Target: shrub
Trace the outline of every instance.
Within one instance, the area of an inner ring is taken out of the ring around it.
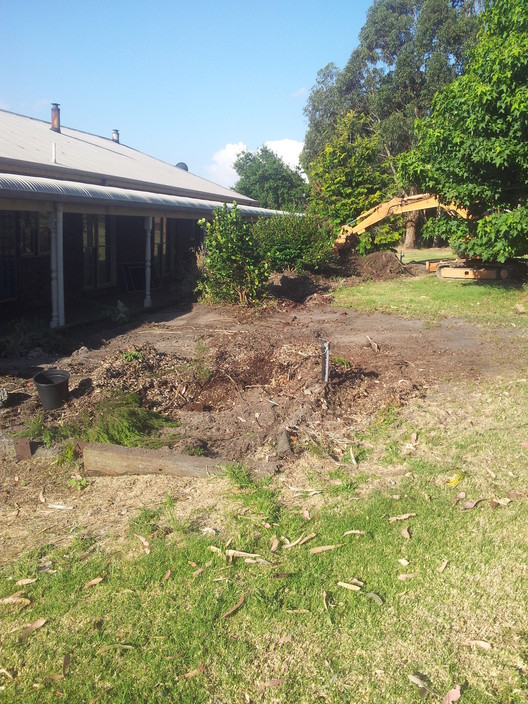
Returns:
[[[360,235],[358,244],[356,248],[358,253],[363,256],[376,251],[393,251],[401,241],[401,234],[393,229],[389,223],[369,230]]]
[[[250,225],[244,222],[235,203],[230,210],[226,205],[214,211],[213,222],[199,221],[206,228],[205,251],[202,273],[203,277],[197,288],[210,300],[246,304],[253,304],[265,295],[269,273],[267,263],[263,260],[260,249],[257,245]]]
[[[438,217],[429,218],[424,225],[422,231],[422,239],[426,241],[437,240],[444,245],[454,241],[464,240],[468,234],[468,229],[467,222],[456,218],[452,218],[445,215],[441,215]]]
[[[260,218],[253,226],[253,233],[263,254],[268,261],[272,271],[282,271],[289,268],[300,270],[316,271],[329,262],[332,256],[334,236],[331,226],[310,215],[301,216],[292,213],[268,218]]]
[[[17,357],[22,357],[26,355],[34,348],[40,348],[45,351],[58,352],[68,351],[68,347],[66,342],[59,332],[50,328],[49,325],[39,320],[32,320],[20,319],[11,321],[6,325],[5,330],[0,339],[0,357],[6,358]]]
[[[528,255],[528,207],[524,206],[498,213],[493,213],[486,217],[479,220],[474,224],[470,223],[470,236],[463,239],[452,238],[451,243],[454,248],[458,247],[465,256],[472,257],[480,257],[485,262],[495,262],[504,263],[513,258]]]

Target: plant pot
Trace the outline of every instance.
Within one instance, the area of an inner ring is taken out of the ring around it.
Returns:
[[[38,373],[32,378],[38,391],[40,401],[43,407],[50,410],[60,407],[64,401],[68,399],[68,382],[70,375],[67,371],[56,369],[50,369],[46,371]]]

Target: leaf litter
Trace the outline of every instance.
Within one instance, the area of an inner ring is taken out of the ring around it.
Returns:
[[[326,545],[315,547],[310,549],[310,554],[318,554],[326,552],[331,551],[338,548],[343,546],[343,544],[336,544],[334,545]]]
[[[245,594],[242,594],[242,595],[235,605],[222,615],[222,618],[227,618],[237,612],[245,602]]]
[[[47,621],[47,619],[41,617],[31,624],[25,628],[25,629],[19,637],[17,642],[21,643],[30,635],[35,631],[42,627]]]
[[[453,704],[461,698],[462,694],[460,685],[457,685],[449,691],[442,699],[442,704]]]

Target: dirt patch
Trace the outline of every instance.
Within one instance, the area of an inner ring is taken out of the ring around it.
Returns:
[[[234,461],[268,461],[280,465],[279,485],[298,484],[306,474],[306,454],[318,449],[329,459],[320,462],[323,474],[340,461],[358,431],[366,427],[376,413],[391,404],[400,405],[427,394],[445,379],[475,381],[497,371],[497,359],[503,359],[508,337],[496,335],[491,341],[480,329],[452,320],[431,329],[416,321],[405,321],[392,316],[358,314],[328,305],[328,292],[318,287],[298,304],[290,299],[257,311],[197,305],[186,314],[174,309],[153,314],[132,329],[116,334],[116,329],[99,329],[93,338],[84,333],[72,355],[5,361],[0,383],[9,393],[8,402],[0,411],[0,436],[5,450],[9,434],[24,427],[40,413],[48,423],[63,424],[90,412],[103,395],[117,390],[138,392],[144,405],[180,423],[173,447],[180,452],[194,451]],[[21,553],[37,539],[40,543],[66,540],[78,529],[102,536],[121,534],[140,507],[158,505],[170,494],[178,515],[205,525],[221,523],[220,503],[224,503],[228,485],[222,478],[195,480],[143,477],[92,479],[81,493],[74,478],[79,469],[56,466],[57,450],[41,448],[32,458],[18,462],[4,450],[0,474],[0,541],[4,561]],[[70,372],[70,399],[62,408],[44,412],[31,378],[37,371],[53,365]],[[330,343],[329,382],[323,384],[321,343]],[[278,452],[278,442],[285,432],[291,444],[291,453]],[[57,502],[72,508],[50,509]],[[509,363],[515,365],[516,357],[511,354]]]

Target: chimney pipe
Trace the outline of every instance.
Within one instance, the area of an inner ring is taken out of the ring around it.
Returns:
[[[112,133],[112,141],[117,142],[115,143],[120,143],[119,132],[119,130],[115,129],[114,129]]]
[[[59,104],[55,103],[51,103],[51,130],[59,133],[61,132],[60,125],[60,109]]]

